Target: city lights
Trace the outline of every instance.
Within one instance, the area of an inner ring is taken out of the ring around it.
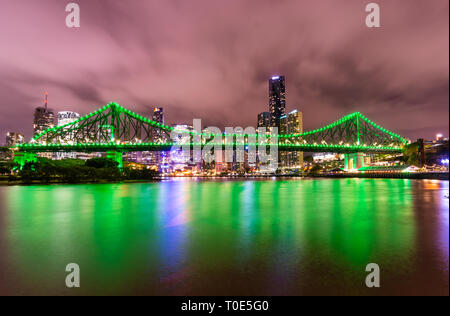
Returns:
[[[323,295],[328,296],[448,296],[449,248],[449,200],[448,75],[448,1],[382,1],[368,4],[357,1],[284,0],[280,1],[77,1],[77,15],[58,1],[1,1],[1,23],[0,93],[2,97],[0,164],[0,296],[151,296],[147,314],[229,314],[242,312],[289,315],[307,311],[295,296]]]

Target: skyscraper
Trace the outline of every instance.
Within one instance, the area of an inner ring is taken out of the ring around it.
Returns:
[[[166,153],[156,152],[143,152],[139,155],[142,157],[138,160],[142,160],[143,163],[154,166],[156,168],[161,169],[161,164],[166,160]],[[159,123],[164,124],[164,115],[162,107],[154,107],[152,115],[152,121]],[[157,143],[162,143],[164,140],[164,134],[159,129],[155,129],[152,138],[152,142]]]
[[[303,132],[303,116],[301,111],[295,110],[288,114],[281,117],[280,122],[280,133],[285,134],[297,134]],[[296,151],[292,151],[286,152],[284,151],[280,153],[281,167],[284,169],[297,169],[303,167],[303,152]],[[283,137],[282,142],[285,143],[291,142]]]
[[[63,112],[58,112],[57,121],[57,125],[60,126],[71,123],[79,119],[80,118],[80,114],[70,111],[61,111]]]
[[[164,124],[164,119],[163,108],[154,108],[154,111],[152,116],[152,120],[159,123]]]
[[[171,149],[170,154],[170,163],[172,171],[182,171],[186,169],[192,169],[193,166],[190,163],[193,157],[191,152],[186,158],[185,154],[181,148],[176,149]],[[174,143],[180,146],[189,143],[190,139],[190,135],[187,133],[193,131],[193,126],[186,124],[175,124],[171,125],[178,134],[177,138],[173,139]]]
[[[54,113],[52,110],[48,109],[48,94],[46,91],[45,96],[45,102],[43,107],[38,107],[35,109],[33,125],[34,132],[34,136],[38,135],[44,131],[49,128],[53,128],[54,127],[54,123],[55,117]]]
[[[80,114],[70,111],[61,111],[63,112],[58,112],[57,117],[57,126],[62,126],[73,122],[79,119],[80,118]],[[73,133],[66,135],[65,139],[61,139],[60,141],[65,142],[71,141],[73,137]],[[66,128],[64,129],[67,130],[71,127],[70,126]]]
[[[271,116],[270,112],[263,112],[258,114],[258,118],[257,127],[266,127],[266,128],[271,126],[270,121]]]
[[[63,112],[58,112],[57,117],[57,126],[62,126],[73,122],[79,119],[80,118],[80,114],[70,111],[61,111]],[[77,158],[78,154],[74,152],[57,152],[54,157],[57,159]],[[69,133],[62,139],[60,139],[60,142],[66,144],[73,140],[74,133]],[[71,127],[67,127],[66,130],[67,130]]]
[[[285,78],[284,76],[273,76],[269,81],[269,103],[271,126],[280,128],[280,118],[285,114],[286,104]]]
[[[13,132],[8,132],[6,136],[6,146],[9,147],[13,147],[19,144],[23,144],[24,142],[24,135],[19,133]]]
[[[268,136],[272,134],[273,129],[271,126],[271,113],[269,112],[263,112],[258,114],[258,118],[257,127],[260,128],[265,128],[265,135]],[[248,157],[250,159],[254,159],[256,158],[256,164],[251,166],[252,167],[258,167],[261,171],[262,169],[266,170],[267,165],[271,163],[270,162],[262,163],[258,154],[258,153],[253,154],[249,154]],[[266,138],[266,143],[268,142],[268,138]],[[254,157],[255,154],[256,157]],[[258,133],[259,135],[259,130]]]

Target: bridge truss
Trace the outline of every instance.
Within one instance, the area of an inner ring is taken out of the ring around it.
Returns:
[[[48,129],[40,134],[35,136],[31,142],[16,146],[15,151],[38,153],[43,152],[101,152],[166,151],[171,149],[174,144],[170,137],[175,128],[148,119],[122,107],[115,103],[110,103],[102,108],[79,119],[69,124]],[[409,142],[400,136],[387,130],[371,121],[360,113],[356,112],[346,116],[333,123],[319,129],[298,134],[261,134],[247,135],[232,134],[231,143],[226,143],[222,134],[211,137],[211,134],[192,131],[182,131],[189,136],[188,143],[192,146],[219,146],[226,148],[241,146],[277,146],[279,151],[331,152],[340,153],[353,153],[357,152],[374,153],[394,153],[401,152],[403,146]]]

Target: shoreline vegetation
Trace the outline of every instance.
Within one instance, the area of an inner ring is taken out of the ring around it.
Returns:
[[[160,181],[173,178],[226,179],[248,179],[281,178],[335,178],[410,179],[449,180],[449,172],[439,172],[439,170],[424,172],[405,172],[406,168],[401,165],[391,170],[383,170],[377,169],[354,172],[346,172],[341,170],[342,166],[330,165],[326,167],[315,165],[306,171],[298,171],[288,174],[255,174],[247,170],[239,174],[232,175],[227,173],[214,175],[180,174],[164,175],[144,165],[130,162],[124,162],[124,166],[119,169],[119,163],[109,158],[95,158],[87,160],[73,159],[52,160],[40,156],[37,161],[26,163],[21,170],[12,160],[0,161],[0,185],[54,184],[122,183]],[[402,161],[406,166],[414,166],[419,165],[418,142],[405,146]],[[435,165],[443,157],[448,157],[448,142],[446,147],[440,151],[427,156],[426,164]],[[309,162],[314,162],[311,155]]]
[[[118,163],[110,159],[104,158],[94,158],[86,161],[75,159],[52,160],[45,158],[39,158],[38,161],[26,163],[21,170],[18,170],[18,166],[13,163],[0,165],[0,174],[4,174],[0,179],[0,184],[8,184],[12,185],[25,184],[61,184],[66,183],[70,184],[83,183],[109,183],[130,181],[152,181],[157,180],[159,173],[151,169],[143,168],[124,167],[123,170],[119,170]]]
[[[199,179],[210,180],[217,179],[254,180],[272,178],[284,178],[313,179],[317,178],[330,179],[356,178],[369,179],[396,179],[425,180],[432,180],[449,181],[449,173],[431,173],[429,174],[414,174],[400,175],[386,174],[382,175],[368,174],[357,174],[329,175],[325,174],[317,175],[298,176],[282,175],[260,176],[196,176],[174,177],[157,177],[149,179],[133,179],[111,180],[101,179],[93,181],[92,180],[80,181],[70,181],[57,180],[45,181],[38,179],[23,181],[20,179],[12,179],[6,176],[0,176],[0,186],[29,185],[47,185],[80,184],[100,184],[123,183],[142,183],[157,182],[170,179]]]
[[[114,161],[103,158],[94,158],[94,160],[88,163],[89,160],[83,165],[79,163],[75,166],[68,159],[62,163],[54,163],[48,164],[51,160],[42,162],[41,160],[37,163],[27,166],[22,170],[13,174],[7,175],[0,175],[0,185],[34,185],[79,184],[96,184],[119,183],[136,183],[160,181],[179,178],[211,180],[218,179],[241,179],[252,180],[274,178],[300,178],[298,179],[333,178],[339,179],[346,178],[387,179],[438,180],[449,181],[449,172],[425,172],[419,173],[388,172],[332,173],[317,173],[285,175],[281,174],[277,175],[273,174],[261,175],[237,175],[233,176],[227,175],[205,176],[163,176],[151,169],[136,169],[125,167],[121,172]]]
[[[321,178],[336,179],[351,178],[374,179],[399,179],[422,180],[434,180],[449,181],[449,173],[424,173],[422,174],[342,174],[321,174],[300,176],[284,175],[250,176],[204,176],[164,177],[156,177],[148,179],[130,179],[110,180],[104,179],[79,181],[47,180],[36,179],[24,181],[17,177],[0,176],[0,186],[25,185],[47,185],[70,184],[99,184],[122,183],[140,183],[157,182],[170,179],[202,179],[206,180],[221,179],[237,179],[254,180],[272,178],[291,178],[308,179]]]
[[[79,184],[127,183],[161,181],[174,178],[220,179],[248,179],[281,178],[367,178],[414,179],[449,180],[449,172],[359,172],[355,173],[343,172],[312,172],[304,174],[288,174],[243,175],[187,176],[176,176],[172,177],[159,174],[157,171],[143,167],[138,168],[132,165],[126,165],[120,170],[117,162],[113,160],[105,158],[94,158],[86,161],[75,159],[52,160],[47,158],[39,158],[38,161],[28,163],[23,166],[22,170],[18,170],[18,166],[11,162],[0,164],[0,185],[6,185]]]

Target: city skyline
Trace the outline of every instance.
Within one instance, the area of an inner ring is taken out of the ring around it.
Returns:
[[[0,51],[1,82],[0,95],[6,106],[1,107],[0,131],[4,136],[8,131],[20,132],[30,137],[34,108],[43,104],[42,96],[45,91],[50,91],[49,105],[55,112],[68,111],[87,113],[113,100],[149,118],[153,107],[163,107],[168,124],[189,122],[194,118],[202,118],[207,125],[222,126],[255,126],[256,115],[267,110],[267,78],[279,74],[287,76],[286,91],[289,96],[286,112],[299,108],[304,114],[304,129],[310,130],[351,112],[359,111],[379,122],[388,129],[414,140],[420,137],[431,139],[437,132],[448,134],[448,27],[448,2],[438,0],[432,8],[414,0],[407,6],[380,1],[383,11],[383,27],[376,31],[363,26],[364,6],[355,2],[343,4],[331,1],[327,5],[298,1],[284,1],[274,11],[265,0],[253,6],[253,1],[230,1],[224,9],[219,3],[198,2],[194,5],[178,2],[157,3],[152,1],[128,7],[117,2],[105,7],[84,1],[79,1],[82,12],[82,27],[74,31],[64,26],[64,4],[53,1],[43,1],[38,4],[31,3],[23,13],[22,6],[9,2],[2,6],[0,39],[10,44]],[[218,27],[203,29],[204,23],[213,19]],[[239,19],[251,11],[255,14],[249,20]],[[176,19],[182,19],[176,26],[172,22]],[[31,49],[41,45],[45,50]],[[204,22],[198,18],[207,15]],[[108,17],[114,16],[114,24]]]
[[[0,0],[0,234],[0,296],[156,296],[155,310],[172,313],[260,313],[283,315],[299,310],[297,296],[449,296],[449,0],[362,0],[126,0],[24,1]]]

